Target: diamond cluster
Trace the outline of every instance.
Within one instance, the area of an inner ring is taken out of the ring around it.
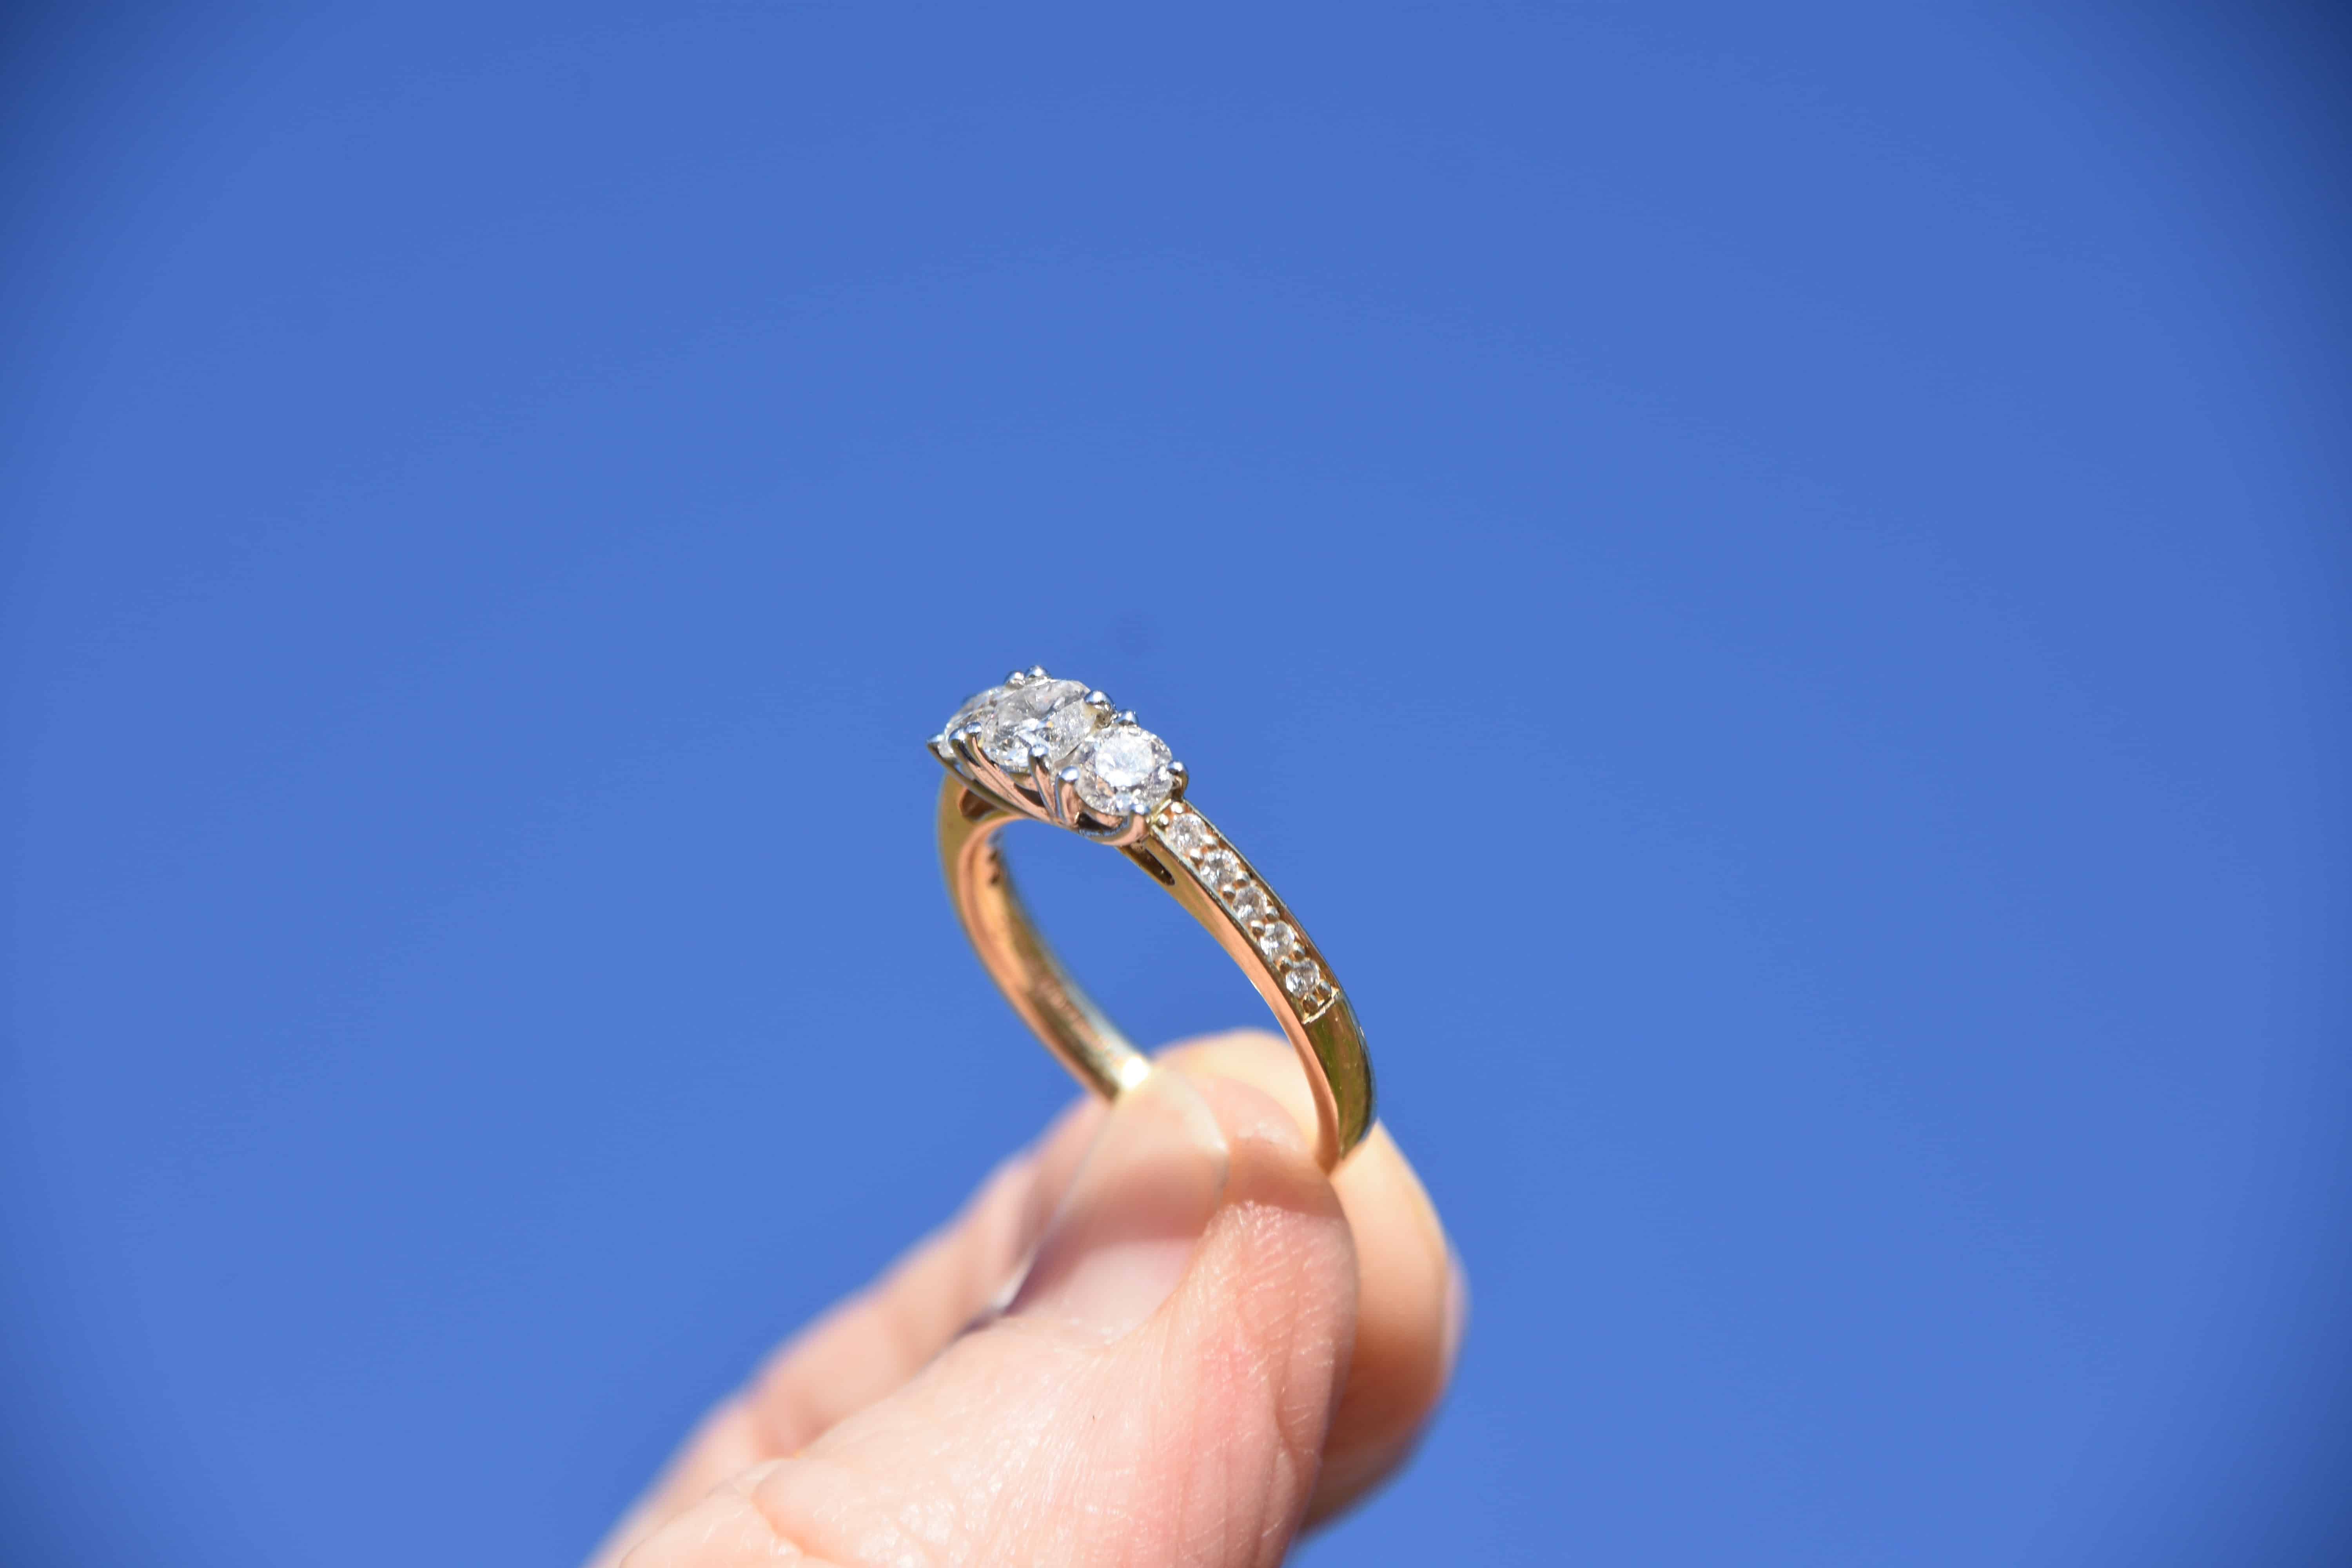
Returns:
[[[931,745],[950,766],[958,762],[951,738],[969,729],[975,749],[1016,783],[1031,779],[1035,763],[1069,786],[1088,811],[1108,823],[1148,815],[1171,799],[1182,772],[1164,741],[1136,722],[1132,713],[1114,712],[1107,697],[1077,681],[1052,679],[1042,668],[1033,668],[965,701]]]
[[[1180,803],[1171,803],[1154,822],[1157,836],[1249,934],[1261,953],[1276,971],[1286,992],[1307,1021],[1320,1016],[1336,997],[1336,990],[1273,895],[1199,813]]]

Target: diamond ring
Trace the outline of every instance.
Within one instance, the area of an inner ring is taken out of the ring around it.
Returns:
[[[1150,1066],[1069,975],[1034,927],[1008,875],[995,837],[1001,828],[1024,819],[1047,823],[1118,849],[1153,878],[1217,939],[1265,999],[1307,1069],[1318,1111],[1318,1158],[1331,1169],[1362,1139],[1373,1121],[1372,1083],[1360,1026],[1319,951],[1253,867],[1187,797],[1188,776],[1165,742],[1096,690],[1034,667],[967,700],[929,747],[947,770],[937,815],[940,849],[951,901],[982,963],[1023,1019],[1083,1084],[1111,1099],[1143,1079]]]

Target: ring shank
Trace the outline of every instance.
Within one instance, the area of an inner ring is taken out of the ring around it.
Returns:
[[[1149,1074],[1151,1066],[1070,975],[1038,930],[1019,896],[994,841],[1000,829],[1020,819],[950,776],[943,781],[938,816],[940,851],[951,900],[978,957],[1016,1011],[1078,1080],[1107,1098],[1114,1098]],[[1317,1104],[1318,1159],[1326,1170],[1336,1167],[1372,1125],[1372,1083],[1360,1027],[1345,995],[1332,986],[1312,1009],[1301,1009],[1244,929],[1166,845],[1149,837],[1122,851],[1181,902],[1220,942],[1266,1001],[1305,1068]]]

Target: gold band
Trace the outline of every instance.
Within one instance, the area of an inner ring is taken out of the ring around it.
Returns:
[[[1263,995],[1299,1057],[1313,1090],[1318,1122],[1318,1159],[1328,1171],[1346,1157],[1373,1124],[1373,1087],[1360,1025],[1321,954],[1255,868],[1187,799],[1181,767],[1167,797],[1097,831],[1087,830],[1093,818],[1054,807],[1055,790],[1039,748],[1034,798],[953,725],[929,747],[949,770],[937,809],[940,851],[951,902],[984,967],[1024,1021],[1081,1082],[1112,1099],[1149,1073],[1150,1064],[1068,973],[1037,930],[1015,890],[996,840],[1002,828],[1019,819],[1052,821],[1118,848],[1163,887],[1215,937]],[[1061,805],[1072,803],[1066,774]]]

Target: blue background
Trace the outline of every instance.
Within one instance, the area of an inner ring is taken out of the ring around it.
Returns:
[[[573,1563],[695,1415],[776,1337],[878,1267],[1070,1092],[970,960],[938,890],[920,741],[967,691],[1033,659],[1103,686],[1175,742],[1213,807],[1310,917],[1371,1026],[1390,1121],[1450,1216],[1477,1289],[1461,1384],[1415,1468],[1309,1563],[2320,1563],[2347,1553],[2347,751],[2343,37],[2300,10],[1737,5],[1168,10],[567,4],[9,11],[0,248],[7,1037],[0,1093],[0,1559],[13,1564]],[[1253,1020],[1256,1002],[1179,911],[1114,858],[1035,834],[1021,848],[1079,967],[1144,1038]]]

